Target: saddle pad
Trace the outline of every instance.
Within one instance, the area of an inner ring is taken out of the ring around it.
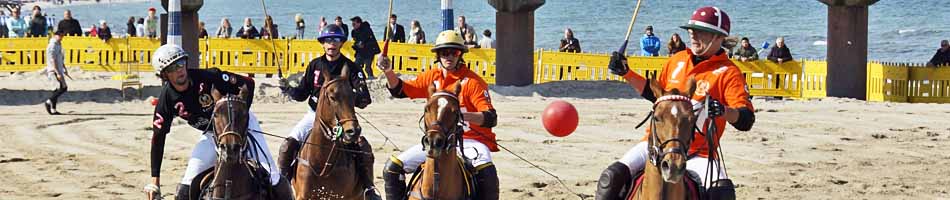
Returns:
[[[687,198],[691,200],[699,200],[700,194],[699,186],[697,183],[698,181],[693,179],[690,175],[684,175],[682,181],[686,182],[687,191],[690,195],[689,194]],[[635,176],[635,177],[632,181],[629,194],[626,199],[630,199],[637,195],[636,193],[641,186],[644,178],[642,171]]]

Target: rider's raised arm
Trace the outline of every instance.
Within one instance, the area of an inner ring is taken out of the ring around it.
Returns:
[[[398,98],[426,98],[429,96],[428,92],[428,88],[430,84],[434,81],[436,76],[441,76],[441,70],[430,70],[420,74],[415,78],[411,80],[403,80],[397,78],[398,82],[395,87],[389,88],[389,90],[392,96]]]
[[[741,73],[736,67],[726,71],[724,76],[726,78],[725,82],[720,82],[725,84],[724,102],[726,109],[725,116],[728,122],[734,126],[737,130],[744,131],[750,130],[755,121],[754,108],[752,102],[750,101],[746,83],[744,78]]]
[[[153,116],[153,128],[152,126],[153,133],[152,137],[150,158],[151,162],[151,177],[159,177],[160,175],[161,166],[164,150],[166,135],[170,130],[170,127],[175,116],[174,104],[165,93],[168,91],[163,91],[155,108]]]

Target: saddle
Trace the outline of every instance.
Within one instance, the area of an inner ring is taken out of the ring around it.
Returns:
[[[474,166],[469,160],[456,156],[456,157],[460,162],[459,166],[463,174],[463,178],[465,182],[465,200],[471,200],[476,192],[476,183],[474,175],[477,169]],[[409,189],[411,189],[421,182],[421,176],[424,172],[421,164],[415,171],[411,177],[408,186]],[[420,194],[414,191],[410,191],[410,196],[415,196],[419,199],[424,199]]]

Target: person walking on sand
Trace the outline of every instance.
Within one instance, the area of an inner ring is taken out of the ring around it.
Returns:
[[[719,139],[724,133],[726,121],[739,131],[749,131],[755,121],[754,109],[746,88],[745,78],[737,66],[729,60],[721,47],[722,41],[728,36],[731,27],[729,17],[724,11],[715,7],[702,7],[695,11],[687,24],[680,27],[688,31],[691,41],[691,47],[672,56],[658,75],[656,81],[649,80],[629,69],[625,55],[614,51],[608,64],[609,72],[623,77],[627,83],[645,99],[655,103],[657,99],[671,96],[657,97],[651,88],[657,88],[667,91],[675,89],[686,91],[690,82],[695,81],[697,90],[690,99],[696,109],[698,128],[704,131],[709,124],[706,120],[712,118],[718,130],[714,133],[708,133],[716,136],[712,144],[720,144]],[[645,168],[649,152],[647,140],[649,131],[642,141],[633,147],[617,161],[609,165],[600,176],[595,194],[595,200],[620,199],[630,191],[623,191],[635,177],[632,176]],[[708,166],[709,160],[721,156],[709,149],[704,134],[696,131],[686,152],[689,157],[686,163],[686,168],[690,173],[703,174],[710,171],[717,180],[709,180],[704,176],[700,176],[700,182],[706,189],[706,194],[714,199],[735,199],[735,191],[733,185],[724,172],[723,166],[716,164]],[[708,96],[711,101],[703,102]]]
[[[46,71],[49,76],[54,76],[59,85],[60,86],[52,92],[52,94],[44,103],[47,113],[51,115],[60,115],[61,113],[57,109],[58,99],[67,91],[66,76],[68,76],[68,72],[65,67],[64,62],[64,56],[61,41],[65,33],[64,30],[57,30],[50,39],[46,51],[47,66]]]

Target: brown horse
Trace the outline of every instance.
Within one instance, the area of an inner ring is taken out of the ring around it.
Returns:
[[[666,91],[655,80],[650,79],[650,88],[654,94],[661,94],[654,104],[650,126],[651,133],[648,140],[649,158],[642,175],[642,181],[639,186],[632,189],[628,199],[694,199],[698,198],[687,185],[686,170],[687,152],[693,139],[695,125],[698,118],[694,112],[691,100],[696,88],[696,82],[691,79],[687,93],[683,93],[677,89]]]
[[[339,77],[332,79],[330,73],[322,73],[324,80],[328,80],[322,85],[316,109],[317,117],[314,122],[315,126],[310,132],[309,136],[303,145],[299,155],[295,178],[293,182],[296,199],[363,199],[365,184],[361,183],[357,171],[356,159],[351,154],[356,153],[370,153],[358,150],[345,148],[354,145],[360,140],[360,127],[356,119],[355,104],[351,85],[349,81],[349,67],[344,67]]]
[[[217,148],[217,159],[215,167],[196,177],[192,184],[199,187],[192,187],[190,199],[264,199],[268,196],[262,184],[269,183],[267,174],[262,174],[256,162],[246,157],[245,150],[250,147],[248,140],[248,120],[249,116],[247,99],[249,101],[250,93],[248,88],[242,87],[238,95],[222,95],[216,89],[212,93],[212,98],[215,102],[213,114],[215,138]]]
[[[471,193],[472,185],[467,178],[467,172],[457,152],[457,147],[462,146],[462,136],[463,130],[461,125],[462,117],[459,100],[457,95],[460,90],[460,84],[456,84],[454,91],[437,90],[434,84],[429,87],[430,96],[427,101],[423,118],[425,129],[425,135],[422,141],[423,149],[428,149],[426,161],[421,166],[421,170],[411,186],[408,199],[429,200],[427,199],[454,200],[464,199]]]

